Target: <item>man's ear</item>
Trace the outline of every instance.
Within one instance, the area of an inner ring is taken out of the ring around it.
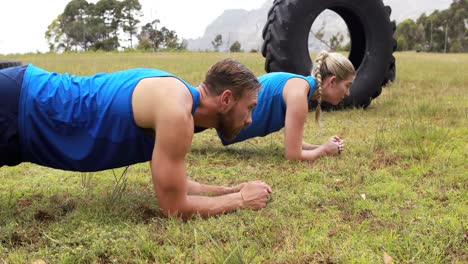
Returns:
[[[228,90],[223,91],[221,95],[220,94],[221,106],[221,110],[223,111],[230,108],[231,105],[234,101],[234,97],[233,96],[232,91],[227,89]]]

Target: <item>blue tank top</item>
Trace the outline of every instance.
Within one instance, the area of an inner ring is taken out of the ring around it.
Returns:
[[[310,76],[305,76],[283,72],[272,72],[259,77],[258,79],[262,86],[261,90],[259,91],[257,104],[252,113],[252,123],[246,127],[231,141],[226,141],[218,131],[218,135],[224,145],[227,145],[243,141],[255,137],[264,136],[277,131],[285,126],[286,106],[283,96],[283,90],[287,81],[292,78],[300,78],[305,80],[309,83],[310,89],[308,95],[308,100],[310,101],[316,85],[315,79]]]
[[[22,160],[58,169],[77,171],[96,171],[120,167],[132,164],[151,160],[155,139],[153,131],[138,127],[134,121],[131,99],[133,91],[139,81],[149,77],[176,77],[169,73],[159,70],[142,68],[109,73],[101,73],[89,76],[78,76],[48,72],[29,64],[25,72],[20,99],[19,114],[19,125]],[[198,105],[200,96],[198,91],[183,80],[179,79],[185,84],[191,93],[193,98],[192,115]]]

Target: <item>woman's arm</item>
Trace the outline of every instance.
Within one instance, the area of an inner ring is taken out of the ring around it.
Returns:
[[[313,145],[303,142],[303,132],[308,113],[308,107],[307,96],[310,88],[308,83],[304,80],[299,78],[295,78],[287,81],[283,91],[283,96],[287,107],[285,121],[285,158],[289,160],[307,160],[312,161],[324,155],[337,153],[339,149],[339,142],[332,140],[332,138],[322,145]]]
[[[316,145],[310,144],[306,142],[303,142],[302,145],[302,150],[313,150],[319,147],[320,147],[320,145]]]
[[[335,135],[328,139],[333,141],[331,142],[337,142],[338,144],[338,148],[336,151],[332,150],[331,152],[333,152],[330,154],[340,154],[344,149],[344,140],[339,137],[336,135]],[[328,141],[321,145],[313,145],[306,142],[303,142],[302,145],[302,150],[313,150],[328,143]]]

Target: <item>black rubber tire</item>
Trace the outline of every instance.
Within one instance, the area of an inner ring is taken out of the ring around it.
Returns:
[[[285,71],[305,75],[311,75],[312,63],[308,48],[308,38],[310,29],[317,16],[327,8],[335,12],[345,21],[350,33],[351,41],[351,47],[349,58],[357,70],[357,74],[351,89],[351,93],[338,108],[354,106],[359,107],[366,107],[370,104],[372,99],[380,95],[382,86],[395,79],[395,58],[391,55],[396,48],[396,42],[392,35],[396,24],[389,19],[392,8],[384,5],[381,0],[275,0],[268,13],[268,18],[262,33],[264,41],[262,48],[262,53],[265,58],[265,71],[270,72]],[[332,108],[330,104],[323,104],[324,109]]]
[[[7,68],[11,67],[18,66],[22,65],[22,63],[18,61],[1,61],[0,59],[0,69]]]

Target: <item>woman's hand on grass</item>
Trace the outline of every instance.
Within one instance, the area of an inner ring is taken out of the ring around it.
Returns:
[[[328,139],[322,146],[326,154],[331,155],[340,154],[344,149],[344,140],[339,137],[335,135]]]

